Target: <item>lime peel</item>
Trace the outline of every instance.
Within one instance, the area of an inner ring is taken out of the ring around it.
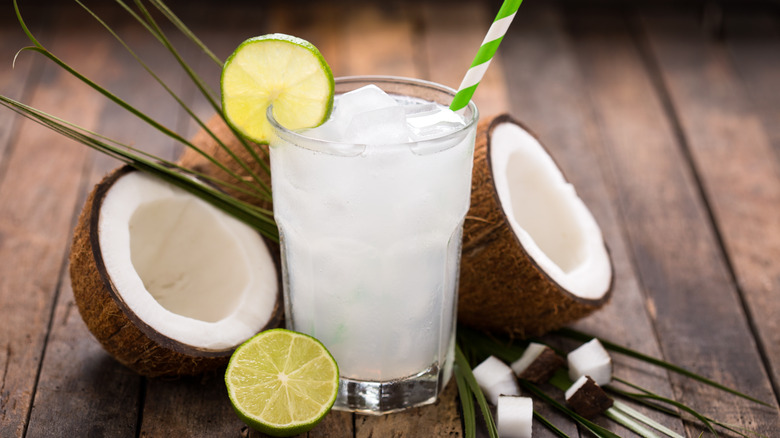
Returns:
[[[228,122],[245,137],[257,143],[268,143],[273,129],[266,118],[267,107],[272,106],[274,118],[282,125],[291,130],[317,127],[329,118],[333,106],[334,82],[332,71],[318,49],[306,40],[289,35],[276,33],[251,38],[241,43],[225,62],[222,73],[221,84],[223,112]]]
[[[339,378],[338,364],[320,341],[308,335],[284,329],[273,329],[259,333],[236,349],[228,365],[225,378],[228,393],[232,406],[238,415],[246,424],[259,431],[272,436],[290,436],[304,433],[318,424],[330,410],[338,394]]]

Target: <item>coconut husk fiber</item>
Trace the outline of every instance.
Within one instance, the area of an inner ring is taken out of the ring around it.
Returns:
[[[472,185],[471,205],[464,224],[459,296],[458,318],[460,323],[479,329],[523,338],[540,335],[564,326],[597,310],[607,302],[612,288],[599,300],[589,300],[578,297],[561,287],[544,272],[528,254],[513,231],[496,190],[490,155],[492,130],[501,123],[513,123],[527,130],[509,115],[504,114],[480,122],[476,141]]]
[[[75,301],[82,318],[90,331],[108,353],[118,361],[139,374],[150,377],[199,374],[226,365],[233,348],[218,351],[204,350],[172,340],[160,334],[133,313],[124,302],[104,267],[98,236],[98,223],[102,202],[111,186],[121,177],[136,170],[126,166],[115,170],[106,176],[91,192],[80,214],[74,235],[70,256],[70,275]],[[274,326],[278,325],[282,311],[280,307],[274,312],[275,318],[270,322]]]
[[[214,115],[205,125],[214,135],[209,134],[205,129],[201,129],[191,140],[192,144],[222,164],[234,174],[232,175],[209,160],[202,154],[191,148],[186,148],[180,157],[179,164],[184,167],[201,173],[218,181],[223,181],[235,186],[248,188],[242,181],[252,181],[253,185],[257,185],[254,176],[256,176],[270,188],[271,183],[270,174],[255,159],[252,153],[247,149],[219,115]],[[260,198],[254,193],[247,193],[234,187],[217,185],[227,193],[245,202],[270,210],[272,206],[270,201]],[[268,155],[268,145],[249,142],[247,144],[266,165],[270,166]],[[246,168],[231,156],[231,152],[245,164]],[[214,136],[220,139],[226,148],[221,147]]]

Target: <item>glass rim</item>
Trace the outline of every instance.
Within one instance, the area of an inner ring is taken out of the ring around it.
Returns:
[[[428,89],[454,97],[456,93],[455,89],[438,83],[426,80],[399,76],[383,75],[359,75],[357,76],[346,76],[334,78],[334,96],[341,93],[336,93],[335,89],[339,84],[362,83],[368,84],[373,83],[380,85],[384,83],[403,85],[410,85]],[[279,123],[273,116],[273,108],[271,104],[266,110],[266,117],[276,134],[288,142],[297,146],[306,148],[305,143],[335,146],[339,145],[360,146],[364,147],[369,145],[361,143],[327,140],[307,136],[295,130],[288,129]],[[405,148],[419,143],[447,141],[462,135],[474,127],[479,118],[479,112],[475,102],[471,99],[466,107],[472,112],[463,127],[446,134],[420,140],[384,144],[372,143],[377,146],[397,146]],[[347,156],[354,154],[347,152]]]

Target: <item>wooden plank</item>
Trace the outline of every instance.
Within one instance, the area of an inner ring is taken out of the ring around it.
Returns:
[[[420,15],[422,29],[418,44],[422,46],[424,53],[422,63],[427,71],[428,78],[433,81],[457,89],[470,65],[497,11],[493,6],[485,2],[427,2],[422,5]],[[510,106],[510,99],[506,91],[506,74],[503,67],[504,50],[499,48],[479,86],[473,98],[479,109],[481,118],[493,116],[507,111]]]
[[[705,370],[741,386],[767,388],[765,375],[755,372],[759,360],[750,342],[744,343],[745,324],[732,311],[739,306],[712,235],[712,227],[689,169],[682,165],[675,135],[669,125],[630,42],[623,41],[625,30],[608,27],[603,41],[601,21],[575,17],[574,38],[563,35],[556,12],[541,12],[513,25],[522,36],[505,40],[501,51],[512,96],[512,111],[540,134],[601,223],[617,263],[616,296],[607,308],[582,322],[579,327],[654,355],[658,349],[641,296],[647,289],[650,316],[657,321],[665,352],[695,364],[701,351]],[[84,146],[63,143],[58,136],[0,113],[0,148],[16,139],[0,163],[8,173],[0,175],[0,260],[14,260],[0,270],[0,329],[5,334],[0,345],[0,366],[4,371],[0,392],[0,436],[22,436],[29,414],[28,436],[107,434],[155,436],[172,434],[261,436],[243,426],[231,412],[219,374],[193,378],[150,381],[145,387],[142,431],[135,431],[140,380],[106,357],[79,321],[67,280],[56,293],[73,209],[80,207],[84,187],[113,163],[98,158],[90,171]],[[687,59],[685,50],[700,53],[702,43],[694,27],[679,26],[692,44],[678,47],[662,33],[658,47],[671,51],[663,80],[667,83],[728,255],[769,362],[777,364],[772,315],[776,314],[776,255],[777,240],[755,230],[777,230],[770,221],[776,193],[764,185],[772,179],[772,147],[775,109],[771,86],[774,57],[756,61],[767,41],[747,49],[728,39],[732,66],[721,46],[704,43],[705,58]],[[410,59],[385,63],[383,54],[362,41],[344,44],[373,30],[362,22],[320,45],[337,73],[368,73],[379,64],[399,75],[406,71],[438,80],[459,69],[431,60],[450,51],[431,51],[441,43],[426,38],[425,53],[412,52]],[[352,421],[358,422],[358,435],[418,435],[422,429],[439,436],[460,423],[451,418],[456,400],[451,384],[439,405],[376,419],[333,411],[309,436],[353,436]],[[87,93],[48,67],[42,91],[26,99],[67,118],[120,133],[137,129],[109,108],[100,112],[101,102],[73,98]],[[449,39],[444,34],[455,30],[416,10],[392,5],[354,15],[385,28],[421,34],[435,30],[443,42]],[[93,54],[111,63],[59,48],[85,36],[73,31],[50,45],[111,85],[122,87],[127,64],[99,47]],[[704,302],[703,318],[720,318],[716,302],[736,303],[724,311],[726,324],[735,326],[737,334],[722,338],[725,328],[703,339],[698,332],[712,327],[701,320],[686,321],[691,308],[702,302],[696,281],[701,275],[705,287],[714,285],[717,298]],[[726,396],[709,411],[745,417],[741,422],[772,436],[777,433],[776,411],[757,411]],[[342,31],[342,17],[331,7],[329,18],[319,19],[316,7],[300,28],[318,27],[309,39]],[[618,368],[663,391],[666,376],[621,359]],[[728,85],[713,96],[696,89],[696,73],[706,66]],[[697,148],[723,147],[720,136],[732,139],[736,150],[766,158],[758,163],[717,148],[713,156],[697,156]],[[227,32],[217,25],[204,27],[207,34],[240,38],[258,33],[256,24]],[[711,396],[694,385],[677,380],[676,392],[697,403]],[[28,79],[22,63],[13,71],[0,70],[13,86]],[[686,210],[667,221],[655,214],[657,206],[683,206]],[[328,55],[351,46],[349,57],[377,57],[341,64],[339,54]],[[745,166],[766,177],[759,187],[743,174]],[[143,130],[132,137],[140,143],[159,144]],[[677,294],[690,301],[672,319]],[[454,3],[454,17],[479,6]],[[655,242],[658,229],[681,242]],[[688,238],[686,219],[703,227]],[[2,125],[4,120],[19,125],[18,138]],[[251,9],[242,22],[255,22],[262,11]],[[736,107],[740,112],[708,112],[719,105]],[[163,104],[150,110],[164,118],[171,107]],[[753,353],[739,366],[730,360],[746,351]],[[584,77],[573,59],[581,47]],[[135,99],[147,99],[153,90],[141,87]],[[678,340],[677,323],[690,327]],[[477,98],[492,89],[483,82]],[[662,152],[636,154],[648,146]],[[693,275],[680,270],[679,260],[685,268],[695,267]],[[740,220],[749,220],[748,230],[739,230]],[[710,160],[735,160],[734,167]],[[137,82],[134,78],[123,84],[130,91]],[[535,437],[550,434],[536,426]],[[741,183],[728,186],[734,173]],[[712,132],[714,125],[724,125],[724,131]],[[744,248],[764,238],[758,248]],[[199,19],[217,22],[213,14]],[[496,81],[498,97],[503,79]],[[670,174],[671,186],[662,185]],[[413,38],[401,38],[402,46]],[[679,353],[689,347],[694,353]]]
[[[184,377],[176,379],[153,379],[148,381],[147,391],[143,411],[141,437],[169,436],[208,437],[220,436],[268,437],[246,426],[235,413],[228,398],[224,382],[224,368],[214,372],[194,377]],[[312,438],[323,437],[352,436],[352,414],[342,412],[332,411],[310,432],[300,435]]]
[[[355,422],[355,438],[366,438],[383,436],[404,437],[420,436],[433,437],[461,437],[463,433],[457,399],[457,387],[453,378],[446,387],[435,404],[413,409],[400,413],[387,415],[379,417],[357,415]]]
[[[602,141],[588,101],[588,85],[580,70],[576,54],[579,49],[577,38],[567,34],[561,11],[550,7],[528,7],[524,6],[511,31],[502,43],[513,116],[525,123],[538,135],[591,211],[600,225],[612,257],[615,273],[612,298],[605,308],[575,324],[577,328],[655,357],[660,357],[660,349],[653,333],[652,321],[630,257],[630,243],[623,234],[614,192],[610,188],[611,173],[600,153],[599,145]],[[668,396],[672,392],[666,375],[654,367],[615,355],[615,375]],[[679,432],[683,429],[680,422],[657,413],[647,412],[653,417]],[[601,423],[623,434],[627,432],[610,423]],[[566,422],[572,430],[566,433],[576,434],[576,427]]]
[[[577,52],[597,122],[604,139],[602,156],[615,176],[613,189],[617,195],[623,222],[641,284],[647,296],[664,357],[670,361],[766,400],[771,400],[773,395],[720,248],[693,173],[681,148],[672,124],[643,61],[624,22],[607,11],[593,15],[580,11],[569,16],[573,24],[573,36],[578,42]],[[705,414],[770,435],[777,431],[775,413],[744,401],[673,376],[674,391],[679,400],[695,406]],[[699,435],[698,427],[686,425],[689,436]],[[677,59],[684,63],[694,59]]]
[[[234,412],[228,398],[224,382],[224,368],[202,376],[173,379],[147,379],[140,422],[139,436],[184,436],[201,437],[224,436],[248,436],[249,430]],[[215,54],[220,59],[226,59],[239,44],[250,36],[265,33],[265,20],[251,20],[250,17],[265,17],[267,10],[247,5],[238,6],[229,4],[219,8],[202,6],[190,9],[174,8],[174,11]],[[166,33],[176,41],[176,46],[205,82],[218,94],[221,68],[202,54],[175,31]],[[183,73],[173,80],[180,82],[179,87],[188,105],[201,117],[207,120],[215,113],[213,108]],[[172,114],[176,120],[172,121],[186,137],[191,137],[198,128],[192,119],[173,102],[167,101],[163,109]],[[160,55],[159,66],[168,65],[168,70],[181,71],[174,60]],[[230,31],[225,31],[225,23],[230,23]],[[153,96],[151,90],[147,97]]]
[[[171,5],[173,11],[223,63],[242,41],[269,32],[268,26],[270,11],[268,5],[228,2],[217,6],[210,4],[200,4],[196,7],[188,7],[183,3]],[[221,65],[218,65],[190,42],[180,38],[181,43],[176,46],[182,51],[187,61],[216,97],[217,107],[221,107],[220,90]],[[191,85],[184,93],[189,106],[205,123],[217,112],[197,88]],[[179,128],[186,138],[191,138],[201,128],[195,121],[187,117],[183,117]],[[169,68],[179,69],[178,65],[170,63]],[[169,36],[179,35],[177,31],[170,31]],[[189,84],[189,78],[185,78],[185,83]]]
[[[724,180],[723,169],[702,168],[705,184],[711,186],[714,206],[737,278],[737,282],[747,301],[754,324],[760,335],[765,357],[768,361],[776,395],[780,394],[780,322],[776,316],[780,311],[777,294],[780,289],[780,239],[778,232],[780,221],[780,181],[780,87],[778,81],[780,72],[780,19],[761,12],[730,14],[726,19],[725,28],[726,36],[725,45],[733,71],[728,71],[730,88],[742,91],[749,97],[749,102],[743,102],[750,114],[760,120],[761,127],[753,126],[753,117],[749,120],[750,127],[735,125],[738,143],[730,146],[729,160],[736,158],[735,165],[748,166],[735,169],[738,173],[755,172],[750,178],[758,187],[733,187]],[[697,137],[691,141],[697,152],[708,139]],[[759,156],[754,158],[743,156],[748,149]],[[745,137],[742,131],[747,134],[758,138]],[[742,95],[733,98],[744,100]],[[734,120],[734,113],[728,116]]]
[[[413,10],[419,27],[414,37],[418,53],[417,58],[423,78],[457,89],[485,35],[495,12],[483,2],[425,2]],[[473,99],[477,105],[481,118],[507,111],[509,107],[500,54],[495,56],[490,68],[481,82]],[[443,416],[448,413],[446,409],[453,411],[458,409],[459,401],[454,398],[457,391],[454,381],[449,384],[440,401],[441,405],[436,412],[431,408],[424,408]],[[460,436],[462,432],[458,412],[450,412],[458,415],[450,419],[450,426],[429,436]],[[416,436],[416,424],[410,427],[408,417],[402,422],[398,422],[393,431],[398,431],[397,436]],[[486,429],[478,427],[479,436],[486,436]],[[482,415],[477,413],[478,421]]]
[[[749,97],[751,110],[759,117],[777,156],[780,157],[780,88],[777,83],[777,79],[780,75],[780,56],[777,56],[780,37],[780,18],[776,15],[768,14],[765,9],[751,10],[730,12],[723,17],[723,30],[726,36],[724,42],[734,70],[738,75],[741,83]]]
[[[297,36],[310,42],[318,48],[336,77],[345,75],[347,61],[345,40],[342,36],[343,26],[343,11],[339,8],[330,3],[318,2],[309,3],[306,8],[292,8],[288,6],[278,4],[271,10],[269,24],[269,31],[284,33]]]
[[[139,398],[143,379],[112,359],[91,335],[84,324],[74,301],[69,279],[63,279],[56,306],[50,333],[47,341],[38,383],[35,389],[35,396],[27,428],[26,437],[77,436],[136,437]],[[62,272],[67,278],[67,271]]]
[[[73,212],[82,189],[84,167],[90,155],[86,149],[26,120],[21,125],[11,153],[0,190],[0,259],[14,263],[4,263],[0,269],[0,319],[4,328],[2,366],[4,371],[1,389],[0,436],[22,436],[36,389],[36,383],[66,249]],[[96,124],[103,101],[85,93],[85,87],[51,64],[46,64],[39,84],[29,100],[32,105],[89,127]],[[58,34],[59,38],[52,38],[49,45],[66,59],[77,59],[80,70],[99,78],[107,70],[106,45],[95,45],[93,57],[82,57],[87,36],[83,34],[68,35]]]
[[[68,271],[63,270],[62,286],[48,340],[28,429],[28,436],[49,436],[57,434],[72,436],[84,436],[96,433],[109,436],[135,436],[139,412],[138,408],[144,380],[110,358],[87,331],[75,306]],[[161,105],[163,90],[111,36],[102,29],[92,25],[86,31],[91,38],[85,41],[69,38],[75,31],[70,25],[63,31],[64,39],[76,49],[91,50],[95,44],[105,46],[100,54],[111,67],[102,73],[101,84],[131,104],[136,106],[160,122],[175,128],[178,117],[175,105]],[[173,158],[173,141],[163,136],[117,105],[108,105],[101,111],[97,127],[97,131],[165,158]],[[102,10],[100,14],[144,58],[145,62],[176,91],[182,74],[180,70],[167,68],[171,61],[166,51],[155,39],[117,8]],[[82,206],[87,193],[103,175],[120,164],[116,160],[96,154],[77,208]],[[68,7],[63,10],[61,19],[66,23],[88,18],[77,8]]]
[[[14,16],[4,15],[0,20],[0,65],[4,66],[0,70],[0,94],[16,100],[24,100],[38,79],[34,74],[39,71],[43,60],[29,52],[16,57],[17,52],[22,48],[29,45],[29,41],[20,28]],[[4,156],[21,121],[12,111],[3,109],[0,113],[0,167],[4,162]],[[36,13],[33,17],[39,21],[47,20],[44,16]]]
[[[247,430],[245,426],[234,412],[228,398],[224,383],[224,369],[200,376],[171,379],[149,379],[142,417],[143,422],[140,437],[173,436],[205,437],[224,436],[239,436],[241,430]]]
[[[731,63],[721,42],[705,38],[688,27],[695,23],[695,17],[678,13],[673,16],[650,16],[645,20],[653,53],[657,56],[664,81],[668,84],[671,102],[679,117],[681,126],[726,252],[735,274],[737,283],[766,355],[775,360],[769,364],[776,383],[780,373],[780,323],[777,319],[780,305],[777,300],[777,291],[780,287],[780,165],[745,86],[740,82],[735,66]],[[755,369],[738,381],[766,400],[778,397],[764,387],[764,369]],[[758,417],[757,422],[776,432],[780,429],[780,422]],[[767,47],[764,56],[772,58],[780,47],[780,41],[775,40],[774,46]]]
[[[359,2],[349,5],[348,13],[340,17],[343,28],[340,37],[343,41],[344,54],[340,65],[341,71],[333,73],[338,76],[353,75],[390,75],[408,77],[421,77],[421,68],[416,58],[418,44],[415,40],[414,25],[410,12],[405,4],[397,2]]]

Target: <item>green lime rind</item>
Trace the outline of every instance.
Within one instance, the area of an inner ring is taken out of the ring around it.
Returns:
[[[254,429],[272,436],[291,436],[304,433],[315,427],[331,409],[338,393],[339,371],[336,361],[320,341],[310,336],[284,329],[272,329],[260,333],[239,346],[232,355],[225,374],[225,381],[230,401],[239,418]]]
[[[318,126],[327,120],[333,108],[334,82],[332,71],[319,50],[308,41],[289,35],[276,33],[251,38],[241,43],[225,62],[221,76],[222,108],[227,121],[245,137],[257,143],[268,143],[273,130],[265,115],[269,105],[273,105],[274,118],[283,126],[292,130],[311,128]]]

